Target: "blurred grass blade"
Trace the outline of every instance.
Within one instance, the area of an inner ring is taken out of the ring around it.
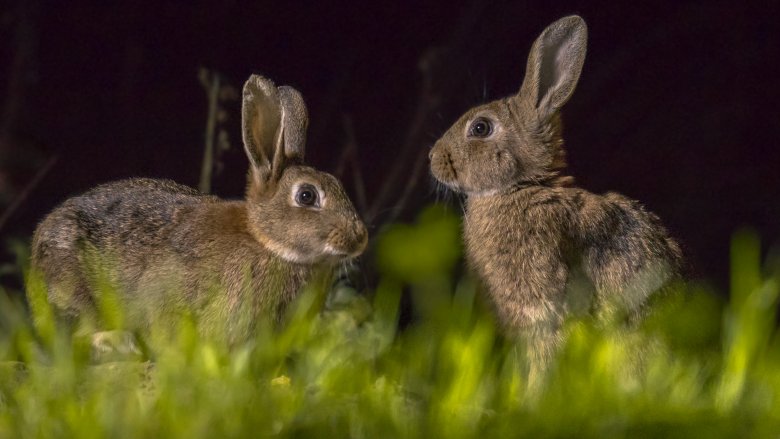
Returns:
[[[56,322],[54,312],[48,300],[47,288],[42,275],[34,269],[28,272],[25,286],[28,302],[32,316],[33,325],[37,333],[47,345],[51,345],[54,340],[56,332]]]
[[[724,316],[725,339],[723,371],[716,397],[716,406],[722,413],[734,409],[742,401],[749,374],[754,365],[767,350],[771,334],[776,330],[776,311],[779,289],[777,279],[770,278],[762,282],[759,239],[754,232],[743,230],[735,234],[732,243],[732,300]]]

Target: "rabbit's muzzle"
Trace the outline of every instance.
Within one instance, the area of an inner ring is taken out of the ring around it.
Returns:
[[[457,178],[457,174],[450,153],[445,149],[436,144],[429,154],[432,174],[436,179],[445,184],[453,184]]]
[[[326,243],[326,252],[331,254],[339,258],[347,259],[359,256],[365,249],[368,239],[368,234],[365,225],[358,219],[356,218],[339,227],[335,227],[329,234]]]

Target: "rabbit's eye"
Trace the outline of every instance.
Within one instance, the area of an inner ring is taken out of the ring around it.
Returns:
[[[488,136],[493,133],[493,128],[492,124],[488,119],[482,118],[478,118],[472,122],[471,126],[469,130],[469,135],[473,137],[483,138]]]
[[[302,185],[297,191],[295,199],[297,204],[301,206],[309,207],[318,206],[318,195],[316,189],[310,185]]]

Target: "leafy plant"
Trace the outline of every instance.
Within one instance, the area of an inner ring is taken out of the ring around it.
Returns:
[[[748,231],[735,234],[732,247],[732,289],[729,303],[723,303],[701,286],[683,285],[654,305],[651,314],[640,328],[608,327],[586,320],[568,322],[566,342],[552,365],[540,376],[529,375],[524,344],[500,337],[489,311],[481,304],[474,279],[457,276],[460,251],[457,217],[436,207],[423,211],[416,224],[387,227],[379,238],[375,256],[382,278],[369,296],[373,307],[368,316],[347,305],[336,310],[321,310],[323,291],[309,290],[299,298],[283,325],[262,324],[252,342],[232,349],[196,334],[196,321],[182,315],[171,338],[157,342],[147,361],[95,362],[69,328],[57,324],[45,298],[45,284],[28,277],[27,288],[31,315],[21,303],[0,295],[0,437],[233,437],[256,436],[303,437],[692,437],[746,437],[775,435],[780,425],[780,352],[775,321],[780,277],[761,268],[759,240]],[[404,288],[412,295],[416,317],[408,327],[398,331],[399,302]]]

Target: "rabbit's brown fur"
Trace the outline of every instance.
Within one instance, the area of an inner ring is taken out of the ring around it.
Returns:
[[[276,318],[315,272],[362,253],[368,234],[339,182],[333,176],[301,165],[307,120],[305,106],[297,91],[287,87],[276,88],[269,80],[254,75],[245,84],[243,109],[245,146],[250,162],[246,201],[224,201],[166,180],[134,179],[104,184],[80,196],[69,199],[43,220],[33,236],[33,268],[41,272],[49,287],[50,301],[66,315],[83,316],[95,312],[95,294],[101,286],[111,285],[128,308],[128,326],[144,329],[181,311],[195,314],[202,330],[236,341],[249,335],[261,312]],[[300,205],[296,197],[306,188],[316,192],[318,206]]]
[[[468,262],[485,284],[500,320],[510,331],[530,334],[544,340],[538,347],[545,351],[554,347],[560,325],[566,316],[577,311],[595,312],[606,318],[625,313],[636,317],[648,297],[676,275],[682,258],[679,246],[670,238],[657,216],[645,210],[639,203],[615,193],[597,195],[572,186],[573,179],[563,174],[565,159],[558,109],[568,100],[576,85],[585,56],[587,30],[581,17],[564,17],[549,26],[534,43],[528,62],[525,80],[518,94],[471,109],[456,122],[434,146],[430,154],[432,173],[440,182],[467,195],[463,230]]]

